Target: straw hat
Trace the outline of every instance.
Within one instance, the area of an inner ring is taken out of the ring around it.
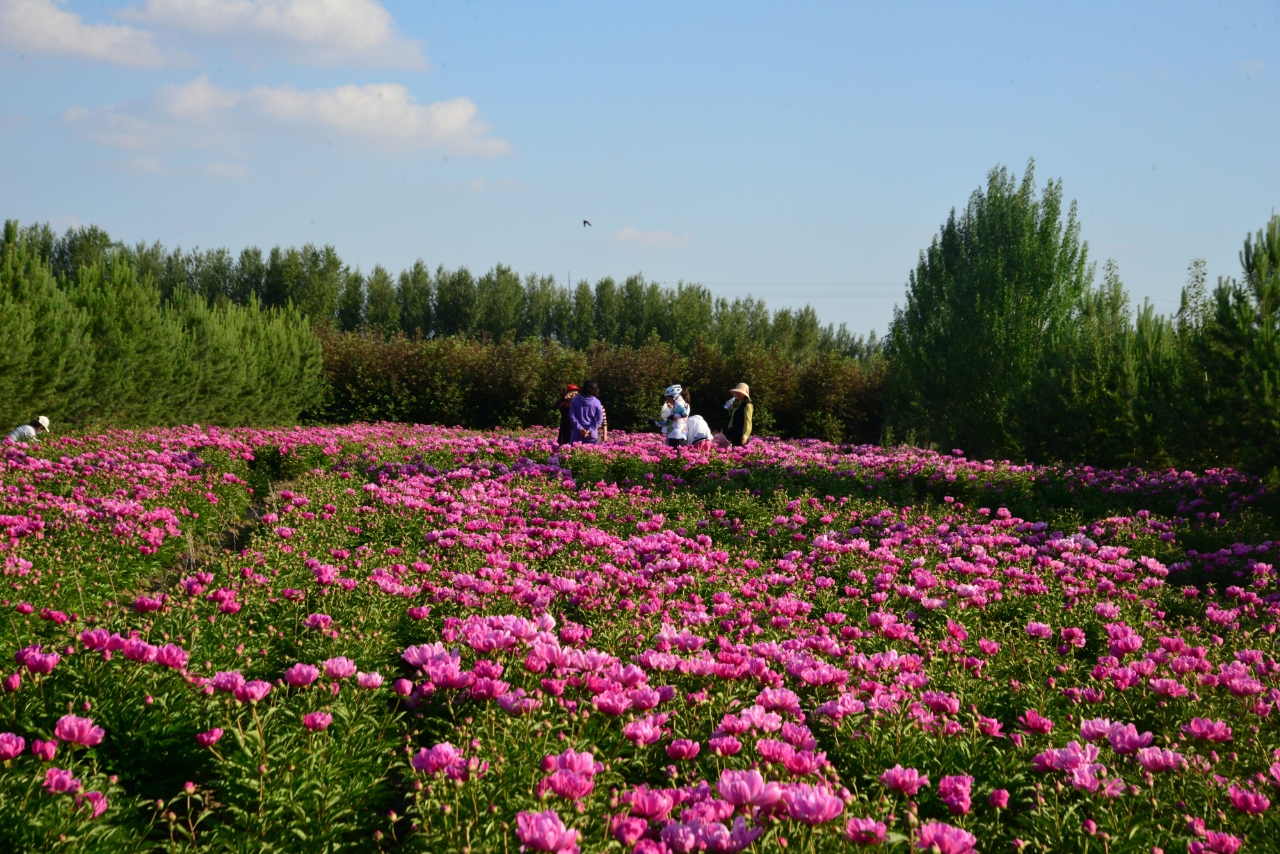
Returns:
[[[744,383],[740,383],[732,389],[730,389],[731,393],[740,393],[749,400],[750,398],[750,390],[748,384]]]

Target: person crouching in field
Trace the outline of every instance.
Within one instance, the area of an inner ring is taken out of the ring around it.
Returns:
[[[750,397],[750,389],[746,383],[740,383],[731,390],[732,397],[725,406],[728,411],[726,425],[723,431],[715,437],[716,443],[722,447],[740,447],[746,445],[751,438],[753,406]]]
[[[577,385],[569,384],[556,406],[560,413],[560,419],[558,437],[558,445],[571,444],[573,428],[570,418],[570,409],[572,401],[580,393]]]
[[[15,428],[8,434],[7,439],[15,443],[35,441],[41,432],[49,433],[50,421],[46,416],[41,415],[28,424],[24,424]]]
[[[688,403],[682,393],[683,389],[679,384],[668,386],[663,392],[664,404],[661,410],[659,423],[667,445],[671,447],[683,446],[686,442],[686,434],[687,421],[690,410]]]
[[[694,449],[705,450],[710,448],[712,444],[712,433],[710,427],[701,415],[690,415],[687,421],[686,430],[686,436],[687,446]]]
[[[595,380],[588,380],[583,383],[580,393],[574,397],[570,405],[569,414],[572,430],[572,443],[597,444],[600,440],[600,432],[604,422],[603,407],[598,399],[599,387]]]

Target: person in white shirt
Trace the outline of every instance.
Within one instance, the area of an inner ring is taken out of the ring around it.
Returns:
[[[668,445],[674,447],[686,445],[686,430],[687,420],[690,410],[689,406],[682,394],[683,390],[681,386],[677,384],[668,387],[663,391],[664,402],[658,423]]]
[[[710,446],[712,438],[712,431],[703,417],[699,415],[690,415],[686,422],[687,445],[692,448],[702,448]]]
[[[50,422],[46,416],[41,415],[28,424],[20,425],[12,430],[7,437],[11,442],[30,442],[36,440],[40,432],[49,432]]]

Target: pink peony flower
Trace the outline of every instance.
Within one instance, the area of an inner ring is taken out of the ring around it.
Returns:
[[[697,757],[701,747],[699,742],[686,739],[677,739],[666,746],[666,752],[670,758],[683,761],[691,760]]]
[[[448,742],[442,742],[429,749],[423,748],[412,758],[411,763],[412,767],[429,775],[434,775],[452,766],[462,764],[465,760],[463,752]]]
[[[0,762],[7,762],[13,759],[22,753],[26,745],[25,739],[22,737],[10,732],[4,732],[0,734]]]
[[[87,819],[95,819],[103,814],[109,808],[109,801],[103,793],[96,791],[92,791],[81,794],[77,794],[75,800],[76,808],[86,807],[88,812]]]
[[[589,774],[582,774],[566,770],[557,770],[544,781],[544,787],[548,788],[558,796],[570,800],[577,801],[587,796],[594,789],[594,777]]]
[[[1197,740],[1205,740],[1219,743],[1232,741],[1232,729],[1222,721],[1203,718],[1194,718],[1180,729]]]
[[[1205,831],[1203,840],[1191,840],[1188,844],[1188,854],[1236,854],[1242,845],[1243,840],[1225,832]]]
[[[302,721],[305,727],[311,731],[322,731],[328,728],[332,722],[332,715],[324,712],[313,712],[304,715]]]
[[[306,687],[315,682],[319,676],[319,669],[313,665],[302,663],[297,663],[284,671],[284,680],[290,687]]]
[[[233,671],[229,672],[220,672],[216,673],[211,683],[215,691],[227,693],[232,693],[237,689],[244,685],[246,680],[242,674],[238,671]]]
[[[845,835],[853,843],[863,845],[875,845],[883,842],[887,829],[885,823],[869,818],[850,818],[846,826]]]
[[[1149,732],[1139,734],[1133,724],[1116,725],[1109,734],[1108,738],[1113,750],[1120,754],[1125,755],[1134,753],[1141,748],[1147,746],[1153,741],[1153,735]]]
[[[516,835],[522,843],[521,850],[552,852],[559,854],[577,854],[579,834],[578,830],[566,828],[555,810],[549,809],[538,813],[523,811],[517,815]]]
[[[939,781],[937,790],[940,798],[953,815],[960,815],[967,814],[971,807],[971,790],[974,778],[967,775],[945,776]]]
[[[782,798],[790,817],[807,824],[819,824],[834,820],[843,810],[844,804],[842,799],[824,787],[796,783],[783,789]]]
[[[83,718],[68,714],[59,719],[53,733],[61,740],[87,747],[92,747],[102,742],[106,732],[100,727],[96,726],[90,718]]]
[[[74,778],[71,771],[57,768],[49,768],[46,772],[44,787],[50,794],[75,794],[81,790],[81,783],[79,779]]]
[[[977,840],[975,836],[961,829],[941,822],[931,821],[921,825],[918,832],[917,848],[927,851],[934,851],[938,854],[975,854]]]
[[[58,743],[56,739],[45,741],[38,739],[32,741],[31,753],[44,762],[52,762],[57,752]]]
[[[271,684],[261,680],[251,680],[233,691],[236,699],[242,702],[256,703],[264,698],[271,690]]]
[[[210,747],[217,743],[222,737],[224,731],[220,728],[214,728],[206,732],[197,734],[196,739],[199,746],[205,748]]]
[[[1036,709],[1029,709],[1019,719],[1019,721],[1027,731],[1040,734],[1047,734],[1053,729],[1054,725],[1053,721],[1043,716]]]
[[[1108,719],[1104,718],[1082,720],[1080,726],[1080,733],[1082,738],[1086,741],[1092,742],[1107,738],[1112,730],[1116,725]]]
[[[382,676],[376,672],[359,672],[357,675],[357,683],[360,688],[367,690],[375,690],[381,686],[384,680]]]
[[[991,792],[988,801],[990,806],[995,809],[1006,809],[1009,803],[1010,793],[1004,789],[996,789]]]
[[[1269,808],[1270,803],[1269,799],[1262,795],[1242,788],[1233,784],[1229,789],[1229,795],[1232,805],[1236,810],[1249,814],[1261,814]]]
[[[666,818],[675,804],[672,795],[662,790],[650,789],[643,783],[631,792],[629,799],[632,815],[641,817],[648,820],[661,821]]]
[[[1044,623],[1032,621],[1026,627],[1026,632],[1033,637],[1040,639],[1048,639],[1052,637],[1053,631],[1051,627]]]
[[[1150,747],[1138,749],[1136,758],[1139,763],[1146,771],[1154,773],[1177,770],[1186,766],[1186,760],[1182,755],[1173,750]]]
[[[753,769],[744,771],[724,769],[717,784],[717,791],[726,802],[738,807],[746,806],[767,807],[779,801],[782,795],[782,788],[775,782],[766,782],[758,770]]]
[[[881,774],[879,781],[888,788],[901,792],[909,797],[914,797],[921,788],[929,785],[929,780],[926,775],[922,775],[914,768],[905,769],[899,764]]]
[[[347,678],[354,675],[357,671],[357,666],[351,659],[344,657],[338,657],[327,660],[324,664],[325,674],[328,679],[335,680],[339,680]]]

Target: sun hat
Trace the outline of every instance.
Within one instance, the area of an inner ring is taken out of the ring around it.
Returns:
[[[750,390],[748,384],[744,383],[740,383],[732,389],[730,389],[731,393],[742,393],[745,397],[750,398]]]
[[[49,419],[45,416],[41,415],[36,419],[39,424],[43,427],[45,431],[49,431],[50,427],[50,423]]]

